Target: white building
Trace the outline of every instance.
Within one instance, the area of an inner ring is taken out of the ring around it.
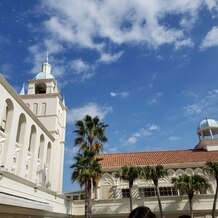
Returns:
[[[0,74],[0,217],[14,218],[70,217],[84,217],[84,195],[79,192],[62,195],[63,165],[66,119],[66,107],[61,97],[57,82],[51,72],[51,67],[47,59],[40,71],[33,80],[28,81],[27,94],[23,88],[19,96]],[[129,191],[127,183],[115,177],[116,172],[124,165],[144,166],[161,164],[167,168],[169,176],[160,180],[161,199],[165,218],[176,218],[189,213],[189,209],[187,196],[180,195],[170,184],[171,177],[185,173],[190,174],[197,173],[202,175],[205,162],[210,161],[218,161],[218,121],[206,118],[200,124],[197,130],[199,142],[194,149],[184,150],[106,154],[102,154],[102,165],[104,173],[100,179],[97,187],[93,193],[93,217],[112,217],[116,218],[129,216]],[[137,180],[134,185],[133,196],[133,208],[142,205],[148,205],[157,215],[159,212],[158,205],[152,181]],[[205,193],[198,193],[193,200],[194,218],[210,218],[216,184],[212,177],[210,178],[211,188]]]
[[[128,183],[115,177],[117,171],[123,166],[148,166],[146,165],[154,166],[160,164],[164,166],[168,170],[169,176],[159,180],[160,192],[164,216],[166,218],[178,218],[184,215],[189,215],[189,205],[187,195],[181,195],[178,191],[174,189],[171,183],[171,178],[183,174],[204,174],[204,169],[206,161],[213,161],[218,162],[218,122],[215,120],[206,118],[199,125],[197,129],[197,133],[199,137],[199,142],[194,149],[186,150],[159,151],[149,152],[116,153],[112,154],[101,154],[99,158],[103,158],[101,163],[103,168],[104,173],[98,183],[97,189],[93,192],[93,210],[94,217],[104,218],[102,217],[127,217],[129,213],[129,192]],[[159,211],[158,203],[154,188],[153,182],[138,179],[134,184],[133,193],[133,208],[141,205],[145,205],[149,207],[158,215]],[[210,177],[209,181],[211,185],[210,189],[205,193],[197,193],[193,199],[193,209],[195,218],[207,218],[211,217],[212,208],[216,186],[215,178]],[[80,200],[83,193],[71,193],[73,201],[73,210],[75,215],[81,215],[85,212],[82,210],[84,202]],[[217,212],[218,210],[218,202],[217,204]]]
[[[47,60],[42,66],[42,69],[33,80],[28,81],[28,92],[25,94],[24,86],[19,96],[0,74],[0,172],[0,216],[9,217],[32,217],[29,215],[36,215],[40,217],[50,216],[54,217],[58,216],[63,217],[70,213],[70,208],[69,201],[62,195],[63,165],[65,137],[66,117],[66,107],[61,97],[57,82],[51,72],[51,67]]]

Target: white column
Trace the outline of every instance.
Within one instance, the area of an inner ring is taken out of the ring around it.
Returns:
[[[40,135],[39,131],[36,130],[36,138],[33,151],[32,156],[31,164],[29,173],[30,173],[29,177],[32,182],[36,182],[37,178],[36,177],[37,175],[36,174],[37,168],[38,154],[40,143]]]
[[[56,158],[60,159],[59,160],[58,167],[59,172],[58,183],[58,192],[61,193],[62,193],[62,187],[63,175],[64,159],[64,145],[65,144],[61,143],[57,145],[61,148],[59,148],[59,152],[57,154],[60,156]]]
[[[50,167],[49,180],[51,184],[51,190],[54,191],[58,192],[59,191],[57,185],[59,171],[57,170],[59,169],[58,165],[59,159],[57,159],[57,154],[58,154],[57,150],[57,146],[60,146],[54,142],[52,142],[51,145],[51,154]]]
[[[95,195],[96,193],[95,197],[97,200],[100,199],[100,186],[97,186],[96,189]]]
[[[20,158],[18,165],[19,163],[18,168],[18,175],[24,178],[25,178],[26,169],[26,165],[28,157],[28,150],[30,137],[31,129],[31,125],[29,121],[28,123],[28,117],[27,117],[25,130],[24,137],[24,141],[22,146],[21,144],[21,151],[20,155],[19,155],[21,159]]]
[[[211,129],[209,130],[211,137],[212,138],[213,138],[213,134]]]

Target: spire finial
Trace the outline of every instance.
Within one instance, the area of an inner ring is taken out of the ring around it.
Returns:
[[[46,59],[44,63],[42,65],[42,71],[40,72],[47,73],[51,73],[51,66],[48,62],[48,49],[46,52]]]
[[[48,63],[48,49],[46,52],[46,63]]]

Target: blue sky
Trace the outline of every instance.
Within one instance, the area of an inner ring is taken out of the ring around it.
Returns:
[[[138,0],[112,0],[108,1],[76,0],[17,1],[11,0],[0,0],[0,71],[19,93],[23,83],[32,78],[39,72],[46,55],[46,49],[49,53],[49,61],[52,66],[52,73],[58,81],[68,109],[65,160],[64,169],[64,191],[76,190],[76,186],[71,184],[69,167],[76,150],[72,149],[73,139],[74,121],[81,118],[86,114],[97,115],[109,126],[106,132],[109,141],[105,144],[104,153],[181,149],[193,148],[198,142],[196,131],[198,124],[206,117],[218,119],[218,1],[212,0],[169,0],[165,1],[157,0],[150,1]]]

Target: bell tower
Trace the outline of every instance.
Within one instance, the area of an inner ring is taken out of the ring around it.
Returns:
[[[47,148],[50,152],[50,158],[51,160],[49,168],[50,173],[50,180],[48,186],[50,186],[52,190],[59,192],[63,191],[62,190],[63,169],[64,153],[65,137],[66,119],[66,111],[67,109],[61,95],[57,82],[55,78],[51,72],[51,66],[48,61],[48,54],[46,60],[42,65],[41,70],[33,79],[28,81],[28,87],[26,95],[23,89],[20,95],[21,97],[26,104],[29,108],[34,114],[42,123],[50,133],[51,133],[55,140],[49,148]]]
[[[207,151],[217,151],[218,149],[218,121],[214,119],[208,119],[206,116],[206,119],[202,120],[199,125],[197,129],[197,133],[199,138],[199,142],[195,147],[195,149],[203,149]]]

